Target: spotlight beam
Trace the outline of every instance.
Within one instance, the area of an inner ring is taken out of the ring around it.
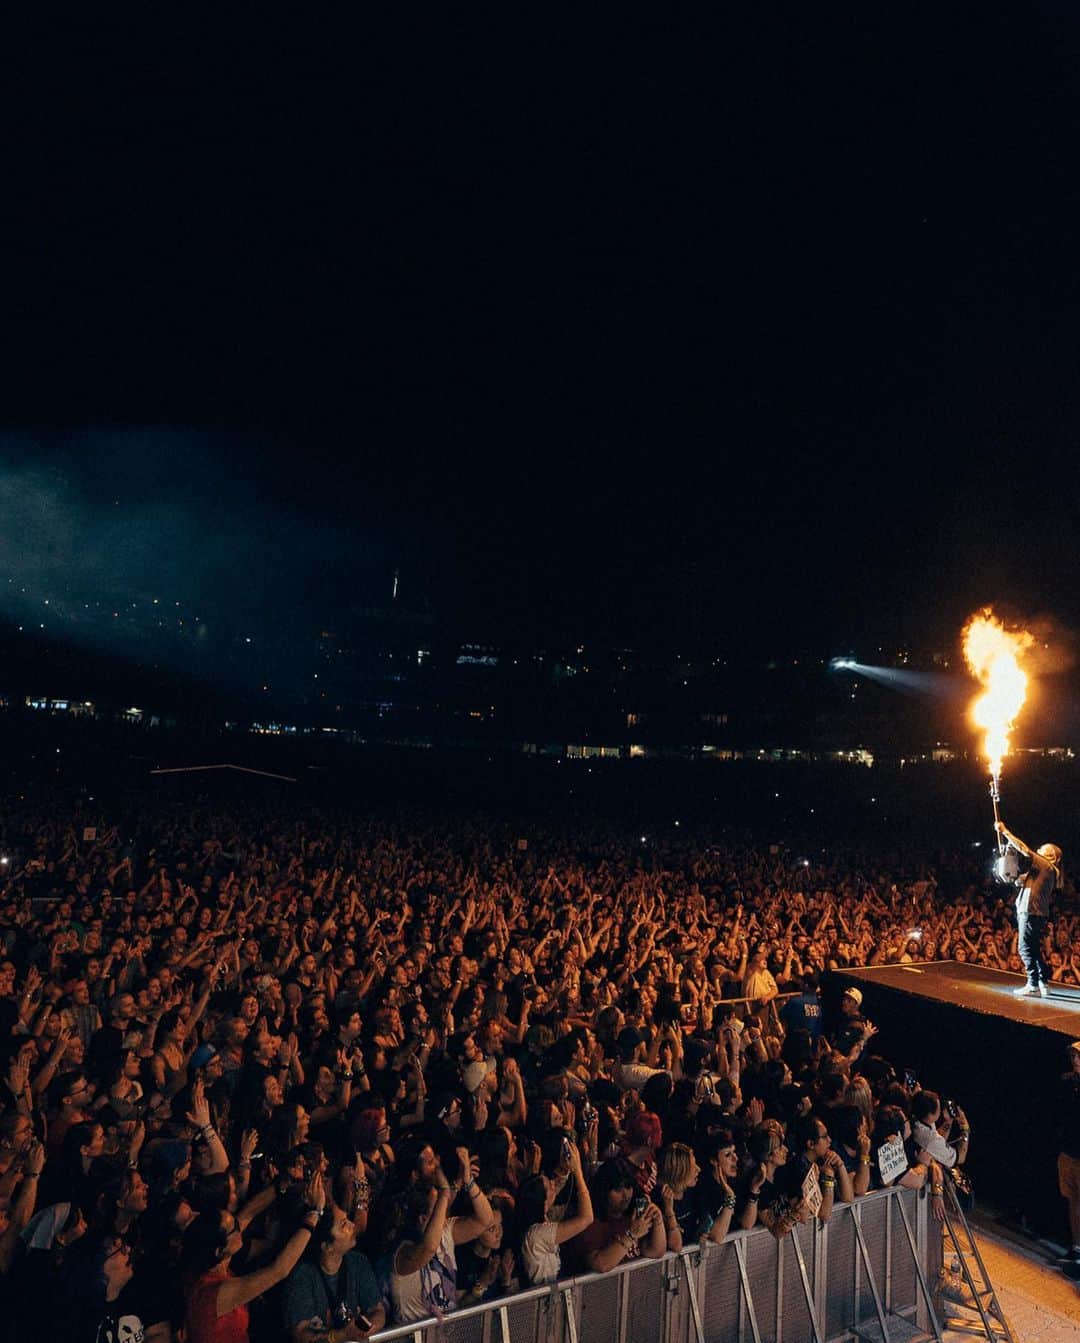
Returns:
[[[845,672],[869,679],[905,694],[950,697],[955,691],[955,678],[943,674],[912,671],[861,663],[849,658],[833,658],[829,665],[832,671]]]

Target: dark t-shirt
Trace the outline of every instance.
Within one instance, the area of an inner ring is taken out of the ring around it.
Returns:
[[[327,1328],[332,1327],[335,1310],[343,1304],[354,1316],[359,1312],[369,1316],[379,1303],[380,1295],[370,1262],[362,1252],[354,1250],[345,1255],[338,1273],[332,1276],[323,1273],[317,1261],[306,1258],[294,1269],[285,1282],[282,1303],[282,1320],[287,1331],[296,1325],[318,1317]]]
[[[841,1143],[835,1143],[833,1149],[840,1157],[848,1173],[854,1178],[860,1170],[860,1155],[858,1150],[850,1151]]]
[[[86,1058],[86,1068],[96,1080],[105,1081],[124,1059],[123,1044],[124,1034],[119,1028],[109,1025],[105,1025],[95,1032],[91,1039]]]
[[[703,1171],[693,1191],[696,1207],[696,1224],[693,1230],[693,1238],[697,1239],[706,1236],[722,1210],[725,1195],[723,1189],[710,1172]]]
[[[860,1042],[864,1033],[866,1023],[860,1014],[855,1016],[844,1016],[837,1027],[833,1042],[835,1049],[844,1054],[849,1054],[854,1047]]]
[[[459,1293],[468,1292],[474,1287],[481,1275],[489,1266],[490,1258],[483,1258],[475,1253],[476,1240],[456,1247],[455,1257],[456,1261],[456,1286]],[[502,1292],[500,1281],[497,1275],[495,1280],[488,1286],[481,1300],[487,1301],[498,1297]],[[491,1251],[497,1261],[500,1256],[500,1251]]]
[[[75,1343],[142,1343],[147,1330],[168,1317],[168,1313],[155,1298],[147,1279],[138,1274],[122,1290],[114,1302],[99,1303],[96,1308],[75,1302],[66,1314],[62,1335]]]
[[[750,1199],[750,1185],[753,1174],[753,1169],[738,1180],[735,1187],[736,1199],[735,1219],[740,1220]],[[778,1193],[775,1183],[766,1178],[759,1192],[757,1202],[758,1209],[769,1206],[778,1198]]]
[[[699,1220],[697,1198],[697,1186],[685,1191],[682,1197],[673,1204],[673,1215],[683,1238],[684,1244],[689,1244],[697,1239],[697,1232]],[[653,1190],[652,1200],[663,1213],[664,1209],[659,1197],[659,1186]]]

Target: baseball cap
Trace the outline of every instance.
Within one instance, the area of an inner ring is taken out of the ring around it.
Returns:
[[[205,1067],[218,1053],[217,1049],[210,1043],[204,1043],[196,1048],[191,1057],[191,1066],[196,1069]]]
[[[467,1065],[462,1071],[462,1075],[465,1087],[470,1094],[475,1092],[484,1081],[488,1073],[486,1062],[477,1061]]]
[[[852,998],[857,1006],[861,1006],[863,999],[863,994],[858,988],[852,987],[848,987],[845,991],[843,996]]]

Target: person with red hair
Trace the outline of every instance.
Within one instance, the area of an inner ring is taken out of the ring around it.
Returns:
[[[657,1153],[663,1144],[662,1126],[659,1116],[649,1110],[641,1110],[634,1113],[627,1122],[621,1142],[622,1155],[633,1168],[635,1181],[642,1193],[651,1194],[656,1181],[657,1167]]]
[[[394,1152],[389,1142],[391,1130],[385,1107],[370,1105],[356,1113],[351,1126],[351,1136],[356,1152],[362,1160],[373,1200],[378,1196],[393,1170],[395,1158]]]

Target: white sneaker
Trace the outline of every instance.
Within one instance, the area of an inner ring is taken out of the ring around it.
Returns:
[[[1024,985],[1023,987],[1013,990],[1013,996],[1022,997],[1029,997],[1040,996],[1040,990],[1038,986],[1028,985]]]
[[[1048,987],[1043,981],[1038,986],[1038,995],[1042,998],[1046,998],[1048,995]]]

